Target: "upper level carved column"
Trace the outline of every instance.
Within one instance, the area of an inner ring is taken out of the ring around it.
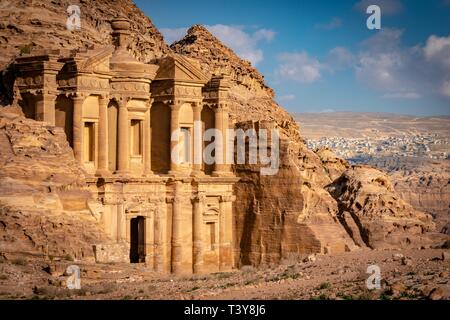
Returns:
[[[147,102],[148,107],[146,111],[145,110],[144,127],[143,133],[144,135],[143,139],[144,145],[144,175],[147,176],[152,176],[153,174],[152,170],[151,169],[151,156],[152,158],[151,149],[151,141],[152,137],[151,128],[151,111],[152,101],[150,98]]]
[[[108,149],[109,144],[108,133],[108,109],[109,97],[106,95],[100,97],[99,102],[99,113],[98,136],[98,166],[97,175],[101,176],[109,174]]]
[[[127,101],[123,99],[118,101],[119,108],[118,117],[118,166],[117,174],[127,174],[129,171],[129,158],[130,154],[129,149],[129,121],[128,116]]]
[[[72,146],[73,144],[73,150],[75,158],[81,165],[82,162],[82,128],[83,124],[82,117],[82,107],[85,97],[83,96],[72,96],[73,106],[73,141]]]
[[[198,176],[198,175],[202,174],[203,152],[203,124],[201,118],[201,114],[203,106],[198,102],[193,105],[194,131],[194,147],[193,145],[194,154],[193,163],[192,170],[193,168],[192,175]]]
[[[182,103],[178,102],[170,105],[171,111],[170,134],[171,135],[170,150],[171,159],[170,166],[170,174],[174,174],[178,172],[179,172],[179,157],[175,157],[172,155],[179,142],[179,139],[172,139],[172,135],[178,130],[179,130],[179,113],[181,108],[181,104]]]
[[[57,97],[56,94],[50,93],[42,93],[42,94],[39,99],[36,103],[35,109],[36,111],[35,116],[37,121],[44,121],[48,123],[53,126],[55,125],[55,102]]]
[[[213,174],[217,176],[229,174],[231,169],[230,164],[227,163],[227,153],[228,131],[229,125],[228,120],[229,114],[228,107],[225,103],[221,103],[215,110],[215,126],[217,130],[221,133],[221,138],[216,139],[215,142],[216,143],[215,147],[216,162],[214,172]]]

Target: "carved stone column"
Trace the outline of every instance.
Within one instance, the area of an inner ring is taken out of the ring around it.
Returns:
[[[117,148],[118,156],[118,166],[117,174],[128,174],[129,170],[129,156],[130,152],[129,147],[129,124],[127,104],[126,100],[121,100],[117,103],[119,104],[118,121],[118,150]]]
[[[162,195],[158,200],[158,213],[154,219],[155,233],[155,250],[154,267],[155,271],[160,272],[170,272],[170,268],[167,267],[167,231],[167,207],[166,198]]]
[[[39,121],[44,121],[48,123],[53,126],[55,125],[55,108],[56,94],[44,93],[40,96],[40,98],[36,103],[36,120]]]
[[[102,176],[109,174],[109,165],[108,156],[109,152],[108,148],[109,144],[108,133],[108,109],[107,111],[109,100],[107,96],[102,96],[99,100],[99,110],[98,145],[98,166],[97,175]]]
[[[215,110],[215,125],[216,129],[222,133],[222,139],[217,139],[215,152],[216,156],[216,160],[215,169],[213,173],[215,176],[228,175],[230,174],[230,165],[226,163],[227,158],[226,155],[227,150],[228,130],[227,130],[229,126],[228,121],[228,108],[226,104],[220,104]]]
[[[183,247],[182,238],[182,221],[183,223],[182,214],[181,201],[182,199],[180,194],[181,182],[176,182],[175,189],[175,195],[172,200],[172,255],[172,273],[179,274],[183,272],[182,267],[182,245]]]
[[[144,128],[143,132],[144,136],[143,143],[144,141],[144,175],[146,176],[150,176],[154,175],[151,169],[151,140],[152,136],[151,131],[151,108],[152,104],[150,99],[148,102],[148,108],[145,114],[144,124]]]
[[[125,205],[122,200],[120,204],[117,205],[117,240],[118,242],[122,242],[126,241],[127,237],[127,222],[125,209]]]
[[[232,207],[232,203],[236,198],[233,196],[227,195],[225,196],[221,196],[219,206],[220,213],[219,220],[219,270],[224,271],[231,270],[234,264],[233,253],[233,234]]]
[[[192,199],[194,216],[193,219],[193,272],[198,274],[203,272],[203,219],[203,215],[205,198],[205,194],[200,194]]]
[[[145,231],[144,233],[146,238],[145,242],[146,256],[146,264],[152,268],[156,267],[155,266],[155,251],[154,220],[154,212],[152,211],[150,212],[149,212],[145,219]]]
[[[80,163],[82,163],[82,129],[83,124],[82,117],[82,107],[84,100],[84,96],[77,96],[72,98],[73,104],[73,148],[75,159]]]
[[[181,106],[180,102],[176,104],[174,104],[170,105],[171,111],[171,115],[170,134],[171,136],[178,128],[179,130],[179,113]],[[175,162],[172,158],[172,153],[174,149],[178,144],[179,143],[179,139],[175,141],[174,142],[171,138],[170,147],[170,153],[171,157],[170,168],[170,174],[175,174],[180,171],[179,170],[179,163]]]
[[[194,152],[193,163],[193,167],[192,175],[195,176],[201,175],[203,173],[202,169],[203,157],[203,127],[201,117],[201,113],[203,107],[201,103],[197,103],[193,106],[194,128],[194,141],[193,148]]]

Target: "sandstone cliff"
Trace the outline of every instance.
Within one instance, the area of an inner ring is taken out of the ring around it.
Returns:
[[[0,6],[0,60],[0,70],[4,70],[14,57],[22,53],[29,53],[35,50],[44,49],[62,49],[71,50],[91,48],[96,45],[111,45],[111,27],[109,22],[117,16],[130,18],[132,31],[132,40],[130,46],[130,52],[138,59],[143,62],[148,62],[155,58],[160,57],[170,50],[164,41],[162,36],[152,23],[131,0],[101,0],[93,1],[81,0],[77,1],[61,0],[54,1],[42,0],[2,0]],[[81,30],[67,31],[66,22],[69,16],[66,9],[72,4],[79,5],[81,13]],[[0,100],[7,104],[12,102],[12,96],[6,96],[2,86],[9,86],[7,76],[2,76],[0,80]]]
[[[437,227],[437,231],[445,233],[450,231],[446,225],[450,225],[450,183],[449,179],[450,167],[450,161],[446,160],[437,160],[402,157],[399,158],[389,157],[383,158],[376,158],[370,161],[370,164],[383,169],[388,172],[393,182],[394,187],[401,197],[415,208],[428,213],[432,215]]]
[[[67,142],[63,129],[53,127],[25,118],[18,113],[16,108],[1,108],[0,113],[0,252],[7,258],[13,258],[18,254],[32,257],[78,259],[94,259],[93,245],[109,241],[103,234],[97,217],[92,214],[89,206],[93,205],[88,191],[84,189],[84,174],[73,157],[73,153]]]
[[[326,188],[338,202],[340,219],[351,234],[360,236],[366,245],[372,248],[396,247],[413,244],[419,245],[424,242],[422,235],[428,231],[433,231],[435,227],[431,216],[416,210],[397,195],[387,174],[368,166],[356,165],[347,170],[335,181]],[[355,224],[359,229],[354,229]]]
[[[126,0],[73,1],[65,0],[50,1],[44,0],[3,0],[0,9],[0,48],[2,52],[0,59],[0,69],[4,69],[9,60],[20,52],[43,48],[68,49],[88,48],[94,45],[109,45],[111,41],[111,27],[109,21],[118,16],[128,17],[132,24],[132,36],[133,40],[130,49],[137,58],[144,62],[148,62],[153,58],[158,57],[167,52],[168,48],[164,41],[162,36],[152,23],[132,1]],[[67,8],[74,4],[80,6],[82,29],[68,32],[66,25],[68,17]]]

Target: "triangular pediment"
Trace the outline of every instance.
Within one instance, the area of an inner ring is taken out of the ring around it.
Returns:
[[[114,51],[114,46],[108,46],[100,49],[96,50],[89,51],[87,57],[78,63],[80,71],[100,73],[109,72],[110,70],[109,64],[111,56]]]
[[[172,79],[178,81],[182,81],[204,83],[208,82],[208,77],[200,70],[201,69],[188,59],[180,55],[176,54],[172,54],[162,58],[158,61],[159,69],[155,80],[165,80]]]

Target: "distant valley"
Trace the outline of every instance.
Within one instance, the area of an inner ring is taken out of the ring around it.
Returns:
[[[382,113],[332,112],[330,113],[298,113],[293,115],[299,124],[302,136],[306,139],[309,148],[314,149],[325,147],[332,149],[336,154],[352,163],[362,163],[377,167],[389,173],[394,183],[396,191],[417,209],[431,213],[434,217],[439,231],[450,233],[450,226],[448,222],[450,215],[450,116],[428,117],[419,117]]]

